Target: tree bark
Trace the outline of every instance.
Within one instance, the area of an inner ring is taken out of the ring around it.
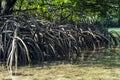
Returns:
[[[0,12],[1,14],[2,6],[2,0],[0,0]]]
[[[8,15],[12,13],[13,11],[13,7],[15,4],[17,0],[5,0],[5,6],[4,6],[2,11],[1,14],[4,15]]]

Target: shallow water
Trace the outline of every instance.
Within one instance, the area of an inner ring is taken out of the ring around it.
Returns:
[[[18,69],[17,73],[15,74],[11,77],[7,70],[8,69],[4,66],[1,66],[0,69],[0,80],[12,80],[13,77],[13,80],[119,80],[120,78],[120,53],[119,49],[114,50],[110,49],[112,50],[106,50],[106,52],[100,52],[95,53],[96,55],[91,57],[89,60],[74,64],[66,61],[60,61],[46,62],[45,61],[43,65],[38,65],[24,66],[19,66]],[[96,57],[98,58],[93,58]]]

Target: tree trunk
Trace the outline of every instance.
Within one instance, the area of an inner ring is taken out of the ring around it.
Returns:
[[[8,15],[12,13],[13,11],[13,7],[15,4],[17,0],[5,0],[5,5],[1,13],[3,15]]]
[[[0,0],[0,12],[1,14],[2,6],[2,0]]]

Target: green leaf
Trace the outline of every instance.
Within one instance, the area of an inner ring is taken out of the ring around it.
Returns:
[[[69,2],[69,0],[64,0],[64,4],[65,3]]]

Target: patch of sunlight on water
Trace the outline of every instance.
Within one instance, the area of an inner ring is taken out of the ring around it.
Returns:
[[[119,33],[120,32],[120,28],[109,28],[108,31],[110,32],[111,31],[115,31]]]

